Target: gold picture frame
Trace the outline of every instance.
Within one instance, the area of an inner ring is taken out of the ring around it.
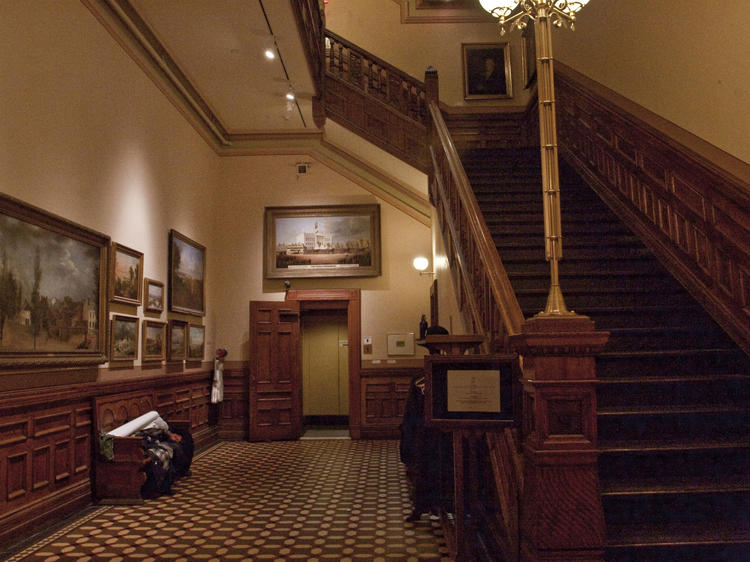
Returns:
[[[0,267],[3,293],[18,297],[4,299],[0,330],[0,370],[24,368],[89,366],[104,363],[107,359],[108,300],[107,285],[109,237],[0,193]],[[67,306],[67,313],[57,314],[55,309]],[[20,299],[22,293],[28,302],[26,307]]]
[[[164,309],[164,283],[148,278],[144,278],[144,309],[148,312],[162,312]]]
[[[507,41],[502,43],[462,43],[462,50],[464,94],[464,100],[487,100],[512,98],[510,45]]]
[[[207,248],[175,230],[170,230],[169,237],[169,277],[168,281],[169,291],[169,310],[175,312],[198,316],[203,316],[205,312],[205,283],[206,249]]]
[[[186,339],[187,355],[186,359],[189,361],[203,361],[205,350],[205,327],[202,325],[192,324],[188,324]]]
[[[340,277],[366,277],[379,276],[381,271],[380,206],[376,204],[297,207],[270,207],[265,209],[264,246],[264,274],[266,278],[275,279]]]
[[[160,362],[166,359],[166,348],[167,344],[166,337],[167,332],[166,327],[166,323],[160,321],[145,319],[142,326],[142,345],[141,358],[142,362]]]
[[[112,315],[111,323],[110,338],[110,361],[115,362],[131,362],[136,360],[138,356],[139,328],[139,317],[119,315]]]
[[[169,325],[168,342],[168,361],[181,361],[185,360],[187,351],[186,332],[187,322],[179,320],[170,320]]]
[[[142,299],[143,253],[115,242],[111,243],[110,259],[110,274],[109,295],[110,301],[128,304],[140,305]]]

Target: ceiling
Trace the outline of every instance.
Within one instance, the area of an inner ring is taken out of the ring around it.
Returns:
[[[196,103],[206,105],[227,135],[267,131],[315,129],[312,118],[311,100],[314,89],[290,1],[285,0],[125,0],[106,0],[122,12],[121,17],[135,20],[141,42],[148,41],[152,48],[166,56],[189,83]],[[291,84],[296,96],[294,107],[287,111],[286,96]],[[263,54],[266,47],[275,43],[278,56],[269,61]]]

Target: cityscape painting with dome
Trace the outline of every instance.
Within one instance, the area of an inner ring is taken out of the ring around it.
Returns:
[[[276,268],[325,270],[336,269],[349,269],[372,266],[371,220],[369,216],[332,216],[330,217],[301,217],[275,218]]]

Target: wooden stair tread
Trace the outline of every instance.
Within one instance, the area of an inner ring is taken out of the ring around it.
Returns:
[[[705,478],[695,477],[683,477],[676,475],[670,478],[641,478],[636,484],[631,480],[611,480],[601,479],[602,497],[615,496],[665,495],[690,493],[695,494],[701,494],[743,492],[750,492],[750,474],[740,474],[732,476],[723,476],[721,482],[711,481]]]
[[[597,385],[616,385],[621,384],[625,385],[642,384],[661,384],[666,383],[675,384],[695,382],[700,382],[704,383],[717,382],[724,380],[738,380],[750,382],[750,375],[742,373],[721,373],[719,374],[693,375],[677,376],[661,376],[641,377],[635,376],[631,378],[627,377],[615,377],[597,380]]]
[[[687,438],[680,438],[655,440],[615,440],[607,441],[599,440],[599,450],[606,453],[623,452],[654,452],[715,450],[745,448],[750,448],[750,436],[736,439],[725,438],[696,440]]]
[[[659,278],[663,276],[660,271],[646,270],[648,271],[620,270],[607,270],[567,271],[561,270],[559,274],[560,279],[592,278],[611,279],[617,277],[613,281],[626,277],[654,277]],[[509,272],[509,279],[538,279],[544,281],[549,281],[549,271],[544,272]]]
[[[750,529],[747,522],[737,521],[713,521],[709,523],[704,522],[696,523],[644,523],[607,525],[607,547],[661,546],[728,544],[726,543],[750,544]]]
[[[644,351],[630,351],[602,352],[596,355],[599,358],[611,359],[618,358],[637,358],[662,357],[669,356],[671,357],[697,355],[706,355],[736,353],[736,350],[732,348],[697,348],[677,349],[648,350]]]
[[[742,405],[720,404],[692,405],[668,404],[662,404],[660,405],[636,405],[605,407],[600,406],[597,410],[597,415],[602,416],[647,415],[684,414],[729,413],[741,413],[750,412],[750,404]]]

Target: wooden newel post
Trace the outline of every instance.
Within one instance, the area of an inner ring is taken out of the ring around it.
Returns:
[[[431,102],[438,103],[439,97],[439,87],[438,72],[436,68],[429,66],[425,72],[425,95],[427,105]]]
[[[610,333],[594,330],[594,323],[587,317],[574,315],[554,317],[534,317],[524,323],[521,333],[511,338],[511,345],[523,358],[523,392],[524,482],[520,518],[521,560],[548,561],[598,561],[603,559],[605,525],[598,478],[595,374],[595,356],[607,342]]]

